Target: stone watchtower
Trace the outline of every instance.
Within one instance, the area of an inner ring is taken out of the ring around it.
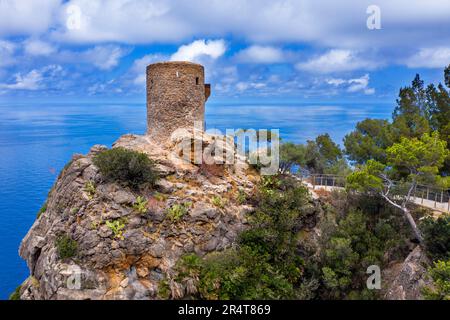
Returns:
[[[194,122],[198,121],[202,123],[204,128],[204,123],[205,103],[210,94],[210,84],[204,84],[204,67],[198,64],[187,62],[160,62],[148,66],[146,71],[147,81],[147,133],[152,140],[163,143],[167,141],[175,130],[181,128],[194,128]]]

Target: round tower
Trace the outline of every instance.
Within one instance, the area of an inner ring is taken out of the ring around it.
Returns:
[[[204,84],[204,67],[198,64],[187,62],[160,62],[148,66],[146,71],[147,81],[147,134],[155,141],[164,143],[176,129],[183,128],[190,128],[194,127],[194,122],[200,122],[204,130],[204,121],[205,103],[209,96],[210,92],[210,86]]]

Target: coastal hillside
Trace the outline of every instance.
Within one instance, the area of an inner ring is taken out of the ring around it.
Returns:
[[[174,146],[181,141],[195,143],[193,136],[188,133],[177,137],[165,147],[152,143],[146,136],[124,135],[109,150],[103,146],[95,145],[87,155],[75,155],[60,174],[35,222],[21,244],[20,254],[29,267],[30,275],[15,292],[16,298],[29,300],[52,299],[183,299],[269,298],[326,299],[346,298],[421,299],[421,288],[426,286],[424,261],[428,263],[420,248],[408,239],[410,235],[401,219],[385,220],[392,213],[374,198],[371,203],[340,192],[317,191],[321,196],[313,201],[310,192],[302,183],[288,175],[276,177],[263,177],[243,159],[237,157],[234,165],[197,165],[174,156]],[[382,291],[368,291],[365,287],[365,267],[377,261],[388,267],[384,273],[391,281],[384,282]],[[204,135],[203,147],[222,141],[222,137]],[[109,176],[107,168],[114,168],[115,172],[124,170],[129,175]],[[141,175],[148,164],[154,176]],[[380,217],[370,216],[375,209],[382,213]],[[340,281],[341,285],[335,286],[332,281]],[[369,214],[369,218],[362,216],[363,211]],[[223,145],[225,149],[235,145]]]
[[[159,284],[162,279],[170,279],[174,265],[183,254],[194,253],[202,256],[210,252],[230,247],[235,241],[238,234],[245,228],[246,214],[252,210],[251,206],[240,203],[236,197],[250,194],[258,180],[257,174],[249,169],[245,161],[238,161],[232,166],[199,166],[171,159],[170,145],[166,150],[147,140],[145,136],[126,135],[119,139],[114,145],[114,149],[135,155],[134,151],[152,161],[152,169],[157,177],[152,185],[131,185],[126,179],[121,181],[107,178],[99,172],[95,159],[107,150],[105,146],[94,146],[87,155],[75,155],[62,172],[49,194],[47,202],[20,246],[20,255],[25,259],[30,270],[30,277],[23,283],[20,296],[24,299],[140,299],[157,297]],[[172,287],[181,297],[185,288]],[[210,137],[202,143],[212,143],[215,137]],[[74,281],[72,290],[67,287],[68,281]],[[128,161],[110,158],[106,161]],[[144,168],[135,168],[136,172]]]

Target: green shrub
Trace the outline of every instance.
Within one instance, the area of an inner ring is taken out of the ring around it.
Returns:
[[[21,300],[20,297],[20,291],[22,286],[20,284],[14,291],[14,292],[10,294],[9,299],[10,300]]]
[[[123,240],[124,238],[123,234],[125,226],[125,221],[121,220],[123,219],[117,219],[119,220],[109,221],[109,220],[105,222],[105,223],[109,229],[113,232],[114,238],[117,239]]]
[[[191,255],[183,257],[177,264],[178,277],[175,281],[184,282],[190,279],[195,279],[196,292],[194,296],[203,299],[291,299],[310,296],[314,286],[310,279],[302,277],[304,270],[304,261],[296,252],[296,242],[297,229],[303,217],[303,210],[308,199],[307,190],[298,185],[286,190],[279,189],[282,184],[274,177],[270,183],[263,182],[263,187],[255,200],[257,204],[257,210],[249,219],[249,229],[242,233],[237,247],[220,252],[210,254],[204,259]]]
[[[440,261],[434,262],[434,266],[428,269],[428,275],[433,281],[433,287],[425,287],[422,292],[426,300],[450,300],[450,260],[446,261]]]
[[[225,207],[226,203],[226,201],[219,196],[213,196],[212,200],[211,198],[211,203],[215,206],[222,209]]]
[[[396,233],[392,226],[383,220],[379,219],[371,221],[370,216],[354,208],[350,208],[343,217],[337,218],[337,225],[323,233],[322,243],[323,247],[320,259],[321,271],[321,276],[324,287],[321,294],[322,298],[329,299],[371,299],[375,298],[376,291],[366,292],[365,287],[365,280],[367,279],[366,270],[369,265],[382,265],[384,253],[396,245],[395,237]]]
[[[247,199],[247,195],[246,195],[245,191],[241,190],[239,190],[236,196],[236,202],[241,205],[246,203]]]
[[[145,214],[147,212],[147,208],[148,200],[147,200],[140,196],[138,196],[134,204],[133,205],[133,209],[136,211],[141,214]]]
[[[90,200],[92,200],[96,192],[96,188],[95,184],[92,181],[88,181],[85,183],[84,190],[87,194]]]
[[[65,235],[67,234],[59,236],[56,240],[56,245],[57,249],[60,259],[72,258],[76,255],[78,246],[76,241],[72,239],[67,235]]]
[[[191,203],[184,203],[182,204],[175,204],[170,207],[167,211],[167,213],[166,217],[173,222],[177,222],[178,221],[186,214]]]
[[[115,148],[99,153],[94,159],[94,163],[99,169],[102,175],[105,177],[126,185],[136,188],[141,185],[145,184],[153,186],[158,177],[153,161],[148,158],[148,156],[142,153],[121,148]]]
[[[424,236],[424,241],[427,251],[428,255],[434,260],[446,260],[450,259],[450,214],[440,216],[437,220],[430,217],[424,220],[421,226]]]
[[[47,210],[47,202],[45,202],[40,209],[37,215],[37,219],[39,219],[42,214]]]

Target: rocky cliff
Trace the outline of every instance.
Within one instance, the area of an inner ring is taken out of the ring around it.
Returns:
[[[249,168],[244,159],[237,156],[233,165],[195,165],[176,156],[178,142],[186,138],[191,141],[192,136],[178,136],[172,139],[167,146],[157,145],[144,136],[124,135],[113,146],[143,152],[156,163],[160,176],[156,188],[137,191],[104,179],[93,162],[95,155],[107,148],[103,146],[94,146],[87,155],[75,155],[63,170],[49,194],[45,210],[37,219],[22,242],[19,251],[21,257],[26,260],[31,275],[22,285],[20,292],[21,299],[154,299],[158,297],[158,285],[163,278],[168,281],[174,297],[181,297],[186,289],[175,283],[170,282],[172,269],[179,258],[184,254],[193,252],[200,255],[232,246],[239,232],[245,228],[247,212],[252,211],[250,206],[238,204],[236,194],[250,193],[258,179],[257,173]],[[64,235],[76,245],[76,254],[69,258],[61,258],[57,245],[60,235]],[[206,147],[222,143],[224,148],[234,148],[233,144],[227,144],[213,136],[205,136],[201,143]],[[184,208],[176,219],[168,219],[167,210],[174,207]],[[140,199],[146,199],[141,208],[135,208]]]

